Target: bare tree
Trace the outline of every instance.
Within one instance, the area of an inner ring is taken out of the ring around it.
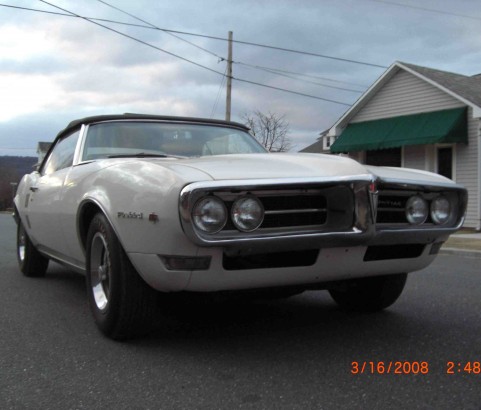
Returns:
[[[265,114],[258,110],[256,110],[251,114],[244,114],[243,117],[244,123],[251,129],[251,133],[269,152],[287,152],[291,147],[291,142],[288,136],[289,130],[289,124],[285,119],[284,115],[279,116],[279,115],[269,112]]]

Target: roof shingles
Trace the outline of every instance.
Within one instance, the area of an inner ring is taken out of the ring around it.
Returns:
[[[481,107],[481,75],[467,76],[439,70],[424,67],[406,63],[400,63],[401,65],[410,69],[435,82],[441,86],[449,90],[478,106]]]

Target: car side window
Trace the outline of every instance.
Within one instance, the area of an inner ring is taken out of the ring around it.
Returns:
[[[42,175],[49,175],[59,170],[72,166],[77,142],[81,131],[77,131],[59,140],[51,152],[48,158],[41,171]]]

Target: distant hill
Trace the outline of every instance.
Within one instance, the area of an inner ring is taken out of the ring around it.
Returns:
[[[11,208],[12,204],[13,187],[12,187],[11,183],[18,183],[23,175],[30,173],[34,170],[34,165],[38,162],[38,157],[27,157],[5,156],[0,156],[0,211]]]
[[[14,171],[22,177],[25,174],[30,173],[34,170],[34,166],[38,161],[38,157],[29,157],[7,156],[0,156],[0,169],[6,168]]]

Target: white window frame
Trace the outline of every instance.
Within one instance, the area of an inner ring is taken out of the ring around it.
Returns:
[[[331,136],[325,135],[322,137],[323,143],[323,150],[326,151],[330,151],[330,147],[332,146],[335,141],[336,137],[335,136]]]

